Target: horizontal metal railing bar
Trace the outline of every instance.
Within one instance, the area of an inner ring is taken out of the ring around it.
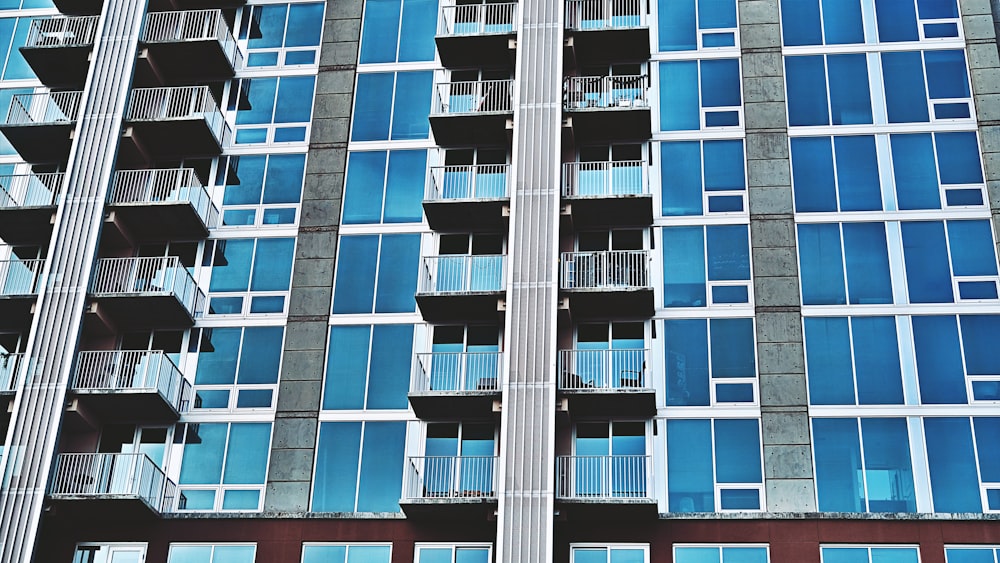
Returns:
[[[41,274],[44,268],[45,259],[28,259],[24,260],[16,259],[14,260],[0,260],[0,295],[13,296],[23,296],[34,295],[39,292],[41,283]]]
[[[73,386],[76,390],[117,391],[154,390],[165,398],[170,405],[179,410],[183,399],[184,377],[172,360],[161,350],[133,351],[123,350],[111,351],[85,351],[78,354]]]
[[[454,294],[480,292],[495,292],[505,290],[505,255],[440,255],[440,256],[424,256],[417,290],[417,294]]]
[[[648,349],[637,348],[631,349],[591,350],[579,349],[560,350],[558,354],[558,390],[607,390],[630,389],[649,389],[646,367],[647,363]]]
[[[513,33],[515,24],[518,20],[518,3],[514,2],[496,3],[451,5],[442,6],[437,31],[437,36],[471,35],[493,33]]]
[[[207,227],[216,226],[219,213],[208,192],[194,170],[190,168],[171,169],[124,170],[116,172],[108,198],[108,204],[124,204],[166,202],[188,202],[193,206]]]
[[[76,16],[68,17],[34,18],[31,23],[24,47],[28,48],[49,47],[79,47],[93,45],[95,39],[99,16]]]
[[[561,266],[560,287],[565,290],[574,289],[641,289],[650,287],[649,264],[649,250],[612,250],[610,251],[596,251],[564,252],[561,256]]]
[[[425,392],[430,391],[449,392],[472,391],[500,392],[503,352],[495,351],[493,352],[433,352],[416,354],[410,388],[411,392]]]
[[[408,456],[404,478],[403,500],[481,498],[493,499],[497,497],[497,468],[498,456]]]
[[[240,55],[238,46],[223,12],[218,9],[160,12],[149,13],[146,18],[142,39],[143,43],[170,43],[194,41],[217,40],[222,47],[227,59],[235,66]]]
[[[591,196],[648,195],[650,191],[646,170],[647,162],[640,160],[624,160],[622,161],[590,162],[572,162],[563,164],[562,185],[562,197]]]
[[[193,278],[176,256],[158,257],[107,258],[98,260],[90,286],[90,293],[97,295],[144,294],[173,294],[194,317],[199,315],[206,296],[197,286]]]
[[[564,109],[571,110],[593,108],[618,109],[641,108],[648,107],[648,75],[614,75],[612,76],[572,76],[564,78]]]
[[[224,145],[228,142],[229,127],[210,88],[206,86],[186,86],[182,87],[137,88],[132,90],[126,115],[126,121],[156,121],[204,119],[220,144]]]
[[[424,200],[431,201],[445,201],[459,199],[496,199],[508,197],[509,170],[510,164],[480,164],[476,165],[452,165],[431,167]]]
[[[563,499],[598,500],[633,499],[651,499],[649,482],[651,474],[651,455],[570,455],[557,457],[556,462],[557,488],[555,497]]]
[[[13,96],[5,123],[9,125],[39,125],[68,124],[77,121],[80,112],[83,92],[79,91],[28,93]]]
[[[644,27],[648,25],[647,20],[646,3],[642,0],[567,0],[565,6],[565,28],[572,30],[593,30]]]
[[[5,209],[23,207],[38,207],[55,205],[62,190],[63,181],[65,177],[65,173],[28,173],[30,174],[7,175],[0,175],[0,209]]]
[[[142,453],[65,453],[58,454],[48,494],[53,496],[86,497],[96,498],[109,497],[136,497],[158,512],[168,512],[173,502],[176,486],[148,456]]]
[[[442,115],[512,113],[512,103],[513,79],[508,79],[494,80],[443,82],[435,84],[435,99],[431,114]]]

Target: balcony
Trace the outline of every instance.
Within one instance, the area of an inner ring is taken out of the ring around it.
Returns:
[[[602,162],[572,162],[563,164],[562,183],[562,197],[568,204],[574,227],[621,225],[648,225],[652,223],[652,196],[650,192],[646,162],[641,160],[625,160]]]
[[[628,415],[651,416],[655,413],[655,391],[652,386],[647,368],[648,349],[628,349],[594,350],[572,349],[559,351],[558,362],[558,391],[569,400],[569,412],[575,416],[613,416]]]
[[[435,39],[441,62],[446,67],[512,67],[512,63],[518,18],[518,3],[514,2],[500,3],[450,5],[442,6]]]
[[[242,57],[224,14],[220,9],[173,12],[154,12],[147,15],[144,30],[141,38],[144,48],[139,60],[140,83],[154,83],[177,85],[202,83],[229,79],[233,77]],[[190,64],[196,60],[199,64]]]
[[[49,87],[64,88],[80,88],[84,86],[90,65],[90,54],[93,48],[98,24],[99,16],[40,18],[32,20],[25,45],[19,49],[24,58],[39,79]]]
[[[14,259],[0,261],[0,329],[22,329],[27,328],[40,289],[45,260],[37,259]]]
[[[557,479],[556,500],[569,514],[569,518],[598,518],[605,519],[611,517],[634,518],[654,518],[657,514],[657,504],[652,492],[651,478],[652,474],[651,455],[573,455],[569,456],[558,456],[556,460],[556,473]]]
[[[112,514],[121,520],[155,517],[171,510],[175,500],[176,486],[150,458],[141,453],[61,453],[57,457],[49,492],[50,499],[59,504],[59,514],[93,518],[94,514]]]
[[[578,318],[638,317],[643,319],[653,315],[653,292],[649,271],[649,256],[647,250],[613,250],[600,251],[564,252],[561,257],[561,289],[569,295],[570,314]]]
[[[501,394],[502,351],[488,352],[437,352],[416,354],[410,386],[409,399],[414,412],[419,418],[429,420],[488,416],[493,414],[493,404]]]
[[[132,91],[126,116],[126,130],[121,143],[119,159],[120,164],[142,164],[174,158],[219,156],[230,136],[230,130],[208,85],[190,87],[139,88]]]
[[[20,353],[6,354],[8,353],[0,353],[0,395],[11,395],[16,391],[17,385],[18,370],[22,366],[24,359],[24,354]]]
[[[504,207],[509,204],[509,164],[482,164],[477,165],[457,165],[431,167],[428,179],[423,206],[430,228],[437,231],[468,229],[500,229],[504,219]]]
[[[443,255],[424,257],[418,280],[416,301],[425,320],[429,322],[439,322],[465,320],[495,320],[502,309],[499,303],[504,299],[505,291],[505,255]]]
[[[124,246],[127,239],[150,240],[193,240],[207,237],[210,228],[214,228],[218,223],[219,213],[208,192],[192,168],[179,169],[125,170],[117,171],[107,201],[113,212],[111,223],[120,228],[113,232],[105,231],[104,237],[117,235]]]
[[[403,496],[400,505],[408,518],[430,517],[435,518],[486,518],[492,516],[497,504],[497,456],[420,456],[408,458],[404,472]]]
[[[650,37],[647,19],[647,2],[643,0],[567,0],[565,7],[565,25],[568,37],[565,58],[572,63],[587,64],[626,61],[644,61],[650,59]]]
[[[197,287],[193,278],[176,256],[167,257],[107,258],[98,260],[91,283],[90,293],[96,303],[96,315],[106,326],[119,330],[187,328],[193,325],[195,318],[200,316],[206,295]]]
[[[442,147],[496,145],[506,145],[508,141],[508,121],[513,119],[512,99],[513,79],[437,83],[435,87],[434,101],[429,119],[436,143]]]
[[[59,173],[32,174],[28,174],[0,176],[0,239],[11,245],[38,245],[47,243],[51,235],[56,209],[65,174]]]
[[[19,94],[13,97],[6,120],[0,127],[0,131],[25,161],[33,164],[42,163],[61,163],[67,161],[72,142],[72,134],[81,111],[82,92],[78,91]]]
[[[644,75],[618,75],[614,76],[573,76],[564,78],[564,109],[569,143],[578,144],[595,142],[644,141],[651,137],[651,115],[647,96],[648,88],[648,77]]]
[[[79,353],[73,381],[71,388],[88,412],[95,414],[101,421],[106,423],[137,422],[175,422],[186,408],[190,392],[190,386],[176,366],[163,351],[116,351],[88,351]]]

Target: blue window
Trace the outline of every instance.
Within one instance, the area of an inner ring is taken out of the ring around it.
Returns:
[[[1000,361],[993,351],[995,336],[1000,330],[1000,315],[961,315],[956,323],[955,316],[914,316],[912,320],[917,369],[920,386],[921,401],[926,404],[965,404],[969,402],[995,402],[1000,400]]]
[[[930,39],[959,37],[958,7],[956,0],[919,0],[915,2],[908,0],[875,0],[876,15],[878,38],[880,42],[916,41],[923,39]]]
[[[416,563],[490,563],[492,559],[492,548],[488,545],[472,545],[462,544],[458,545],[438,544],[417,544],[415,548],[416,554]]]
[[[614,544],[610,545],[592,544],[578,544],[570,546],[571,554],[571,563],[649,563],[649,544]]]
[[[753,319],[681,319],[664,321],[664,343],[666,363],[667,393],[667,406],[704,406],[721,403],[754,403],[756,398],[756,379]]]
[[[295,223],[304,181],[305,154],[279,154],[275,155],[241,155],[221,159],[216,185],[225,187],[223,202],[223,226],[279,225]]]
[[[421,222],[423,216],[421,204],[424,192],[424,181],[426,173],[426,150],[401,150],[394,151],[351,152],[349,156],[344,199],[343,223],[348,224]]]
[[[352,123],[351,141],[401,140],[426,139],[429,133],[429,115],[434,72],[428,71],[391,73],[367,73],[358,75]]]
[[[284,328],[278,327],[220,327],[196,330],[192,337],[190,351],[198,353],[198,362],[194,381],[196,396],[194,407],[198,409],[223,409],[268,408],[272,406],[279,374]]]
[[[982,168],[979,157],[979,145],[975,132],[954,132],[946,133],[894,134],[890,136],[898,207],[903,210],[922,209],[939,209],[943,207],[968,206],[981,206],[985,203]]]
[[[923,418],[934,512],[948,512],[952,513],[969,512],[1000,511],[1000,456],[995,445],[996,437],[1000,431],[1000,419],[991,417],[957,418]]]
[[[350,409],[406,409],[411,369],[413,330],[413,325],[362,325],[358,326],[332,326],[330,333],[330,342],[324,388],[323,409],[333,410]]]
[[[919,563],[918,547],[888,547],[846,546],[844,547],[821,547],[822,563]]]
[[[725,546],[711,546],[707,545],[689,546],[674,546],[674,563],[768,563],[769,557],[767,546],[750,546],[734,544]]]
[[[857,0],[838,1],[834,0],[780,0],[783,40],[783,45],[788,46],[835,44],[864,43],[864,35],[861,2]]]
[[[390,563],[391,551],[391,544],[381,545],[363,544],[359,545],[341,544],[325,544],[303,544],[303,563]]]
[[[750,302],[750,283],[749,233],[747,225],[723,225],[703,227],[668,227],[662,229],[664,269],[664,307],[703,307],[709,305],[741,304]]]
[[[197,425],[188,425],[179,478],[178,510],[207,511],[258,511],[262,499],[270,447],[271,423],[201,423]]]
[[[406,422],[369,422],[325,422],[320,424],[312,498],[312,510],[316,512],[398,512],[403,473],[406,430]]]
[[[244,11],[239,39],[247,41],[247,66],[256,68],[265,67],[277,67],[318,64],[318,49],[321,40],[324,15],[324,3],[320,2],[276,4],[249,6]]]
[[[882,69],[888,118],[889,123],[922,122],[971,118],[972,104],[964,53],[961,49],[918,52],[887,52],[881,54]]]
[[[35,75],[18,49],[24,46],[28,38],[31,24],[33,18],[0,18],[0,64],[2,64],[1,80],[35,79]],[[26,0],[26,3],[38,4],[41,2]],[[2,107],[5,113],[10,105]],[[52,7],[49,2],[47,7]]]
[[[804,305],[892,303],[892,293],[885,228],[884,223],[798,224],[798,243],[803,301]]]
[[[791,139],[791,158],[795,205],[796,212],[868,211],[883,210],[878,163],[874,136],[839,136],[835,137],[797,137]]]
[[[697,141],[664,142],[660,144],[662,189],[661,198],[661,213],[665,216],[696,215],[723,213],[746,212],[745,197],[746,182],[743,140],[709,140]]]
[[[52,8],[53,4],[51,0],[0,0],[0,10],[15,10],[19,8],[23,9]]]
[[[211,273],[209,311],[210,315],[234,314],[239,315],[281,313],[285,310],[286,298],[290,285],[292,263],[295,245],[295,238],[261,238],[257,239],[230,239],[210,241],[206,246],[203,265],[212,267]]]
[[[661,131],[695,130],[723,127],[738,127],[741,123],[741,85],[740,64],[738,59],[714,59],[699,61],[662,61],[659,66],[660,82],[660,127]]]
[[[420,234],[388,234],[384,235],[373,235],[341,236],[338,256],[333,305],[333,314],[414,312],[415,308],[415,293],[419,261]]]
[[[735,510],[763,510],[761,455],[761,444],[758,419],[718,419],[714,420],[667,420],[667,467],[669,512],[709,512]]]
[[[837,55],[818,55],[785,57],[789,126],[802,126],[872,124],[871,94],[868,84],[868,74],[865,54],[841,54]]]
[[[831,318],[809,317],[804,320],[809,399],[811,405],[904,404],[898,343],[894,317],[841,317]]]
[[[906,418],[901,418],[817,418],[812,420],[814,459],[816,470],[816,482],[819,510],[825,512],[916,512],[916,505]]]
[[[170,543],[167,563],[254,563],[256,552],[256,544],[192,544]],[[113,554],[111,559],[116,559]]]
[[[946,563],[995,563],[998,561],[997,557],[1000,552],[1000,548],[993,546],[965,546],[961,547],[945,547]]]
[[[969,220],[965,221],[951,221],[901,222],[901,230],[909,299],[914,303],[948,303],[960,300],[988,301],[998,299],[997,278],[997,265],[991,226],[989,220]]]
[[[735,0],[659,0],[658,9],[659,51],[681,51],[696,50],[700,48],[723,48],[736,46],[737,17]]]
[[[434,38],[438,16],[438,0],[365,0],[364,16],[359,60],[360,64],[423,61],[433,61],[435,52]]]
[[[253,144],[295,142],[305,142],[307,138],[307,129],[311,119],[316,76],[285,76],[265,78],[243,78],[233,85],[230,93],[229,110],[236,113],[236,144]]]

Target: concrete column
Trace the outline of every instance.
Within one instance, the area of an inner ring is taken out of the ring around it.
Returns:
[[[761,403],[767,511],[814,511],[816,507],[812,469],[794,216],[790,170],[778,0],[739,0],[746,143],[756,322],[756,335]]]
[[[363,5],[362,0],[328,1],[317,84],[296,254],[294,262],[290,301],[264,509],[269,512],[303,512],[309,510],[313,468],[332,298],[334,264],[343,190],[348,138]]]

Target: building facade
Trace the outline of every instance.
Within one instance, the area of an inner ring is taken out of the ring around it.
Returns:
[[[989,0],[533,0],[474,3],[440,0],[0,0],[0,383],[3,446],[0,466],[0,561],[98,563],[1000,563],[1000,416],[1000,286],[994,216],[1000,207],[1000,63]]]

